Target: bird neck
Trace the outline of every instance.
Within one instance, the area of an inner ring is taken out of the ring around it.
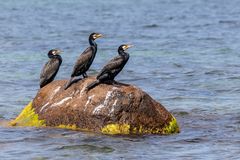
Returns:
[[[58,59],[61,63],[62,61],[62,57],[59,55],[48,54],[48,56],[50,59],[54,58]]]
[[[48,53],[48,57],[50,58],[54,58],[54,55],[50,53]]]
[[[119,55],[124,56],[128,55],[128,53],[127,53],[123,50],[118,50]]]
[[[93,54],[92,61],[95,57],[95,55],[97,51],[97,45],[95,41],[91,38],[89,38],[89,43],[93,52]]]
[[[91,38],[89,38],[89,43],[90,45],[95,47],[96,49],[97,47],[97,45],[95,41]]]

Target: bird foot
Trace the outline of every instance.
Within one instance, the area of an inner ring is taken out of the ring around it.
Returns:
[[[113,85],[117,87],[120,87],[121,86],[120,83],[116,82],[118,81],[113,81],[112,84]]]
[[[88,75],[85,73],[82,74],[83,78],[88,78]]]
[[[81,80],[83,79],[81,78],[73,77],[73,79],[72,77],[64,87],[64,91],[65,90],[71,86],[72,84],[76,83]]]
[[[104,83],[109,85],[120,86],[120,83],[114,80],[107,80],[109,81],[105,81]]]
[[[123,84],[125,83],[118,82],[114,80],[111,80],[103,82],[106,84],[113,85],[118,87],[123,86],[130,86],[127,84]]]

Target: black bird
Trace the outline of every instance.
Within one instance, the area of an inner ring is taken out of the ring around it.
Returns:
[[[44,86],[53,81],[59,69],[62,62],[62,59],[60,55],[59,55],[62,51],[58,49],[53,49],[48,52],[48,57],[50,58],[49,60],[44,66],[41,72],[40,77],[40,88],[44,87]]]
[[[104,82],[108,82],[110,81],[115,82],[114,79],[123,68],[127,62],[129,58],[129,54],[125,52],[128,48],[132,47],[133,45],[124,44],[120,46],[119,45],[118,52],[119,55],[115,57],[106,64],[101,71],[97,76],[96,78],[97,80],[86,87],[87,90],[89,90],[91,89],[100,83]]]
[[[97,50],[97,45],[95,41],[94,40],[103,36],[102,34],[96,33],[91,33],[89,37],[89,41],[90,47],[87,48],[79,57],[75,63],[71,76],[70,80],[68,82],[65,87],[66,90],[74,81],[74,78],[78,76],[83,75],[83,78],[86,78],[87,76],[86,72],[90,67],[95,57]]]

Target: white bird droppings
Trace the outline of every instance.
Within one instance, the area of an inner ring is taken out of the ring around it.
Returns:
[[[113,112],[114,113],[115,108],[118,101],[118,100],[117,98],[114,102],[110,111],[109,114],[110,116]]]
[[[105,99],[103,104],[101,104],[98,106],[93,110],[93,114],[96,114],[100,112],[101,110],[102,109],[106,107],[107,107],[114,92],[114,90],[118,89],[115,87],[113,87],[112,90],[107,92]]]
[[[41,113],[44,109],[49,103],[48,101],[46,104],[41,107],[40,111]]]
[[[89,96],[87,101],[85,105],[84,112],[86,111],[87,107],[87,105],[91,102],[95,95],[91,95],[93,96]]]
[[[54,107],[60,105],[69,100],[73,98],[71,97],[67,97],[58,102],[51,105],[51,107]]]
[[[86,85],[84,85],[80,92],[80,97],[82,97],[86,88]]]
[[[60,90],[61,86],[58,86],[52,93],[49,99],[51,100],[58,91]]]

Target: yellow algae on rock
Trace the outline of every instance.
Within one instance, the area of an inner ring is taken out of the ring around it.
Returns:
[[[130,134],[130,125],[128,124],[109,124],[105,126],[101,129],[101,132],[104,134],[112,134],[110,135],[119,134]]]
[[[128,124],[109,124],[105,126],[101,129],[101,132],[104,134],[108,134],[112,135],[119,134],[154,134],[168,134],[179,133],[180,130],[176,120],[174,116],[172,116],[172,120],[163,128],[156,128],[152,129],[148,128],[145,128],[142,126],[130,128],[132,127]]]
[[[64,125],[62,124],[56,127],[60,128],[65,129],[78,130],[80,128],[77,128],[77,127],[75,124],[73,125],[68,124],[70,125]]]
[[[32,107],[32,100],[23,110],[18,117],[11,121],[10,124],[12,126],[22,126],[39,127],[46,126],[45,121],[43,120],[39,120],[38,113],[37,115]]]
[[[169,123],[168,125],[163,128],[163,134],[168,134],[179,133],[180,131],[179,125],[178,124],[176,119],[172,114],[172,119]]]

